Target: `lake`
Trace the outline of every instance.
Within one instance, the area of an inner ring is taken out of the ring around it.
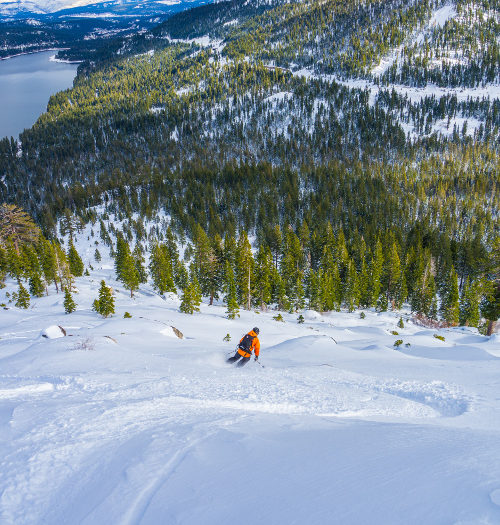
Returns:
[[[49,60],[58,52],[53,50],[18,56],[4,60],[0,60],[0,138],[7,136],[17,137],[24,129],[32,126],[41,114],[46,111],[48,101],[51,95],[72,86],[78,65],[58,62]]]

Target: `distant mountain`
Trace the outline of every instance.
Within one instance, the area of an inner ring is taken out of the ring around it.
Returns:
[[[212,0],[116,0],[89,4],[89,0],[79,0],[70,4],[65,0],[57,0],[56,2],[23,0],[12,2],[0,1],[0,58],[52,48],[64,48],[65,59],[76,60],[103,58],[117,52],[122,45],[121,39],[142,34],[175,14],[187,9],[209,3]]]
[[[195,0],[117,0],[110,1],[77,0],[0,0],[0,18],[9,18],[44,17],[48,15],[52,17],[84,16],[89,17],[105,17],[134,16],[147,16],[156,14],[171,13],[183,9],[188,5],[198,5],[206,2]]]

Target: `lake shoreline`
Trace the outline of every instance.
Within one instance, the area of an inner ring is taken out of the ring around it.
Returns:
[[[35,51],[29,51],[3,57],[0,57],[0,61],[7,60],[18,57],[22,56],[31,55],[43,52],[53,51],[57,51],[69,49],[70,48],[55,48],[51,47],[51,48],[40,49]],[[69,64],[79,64],[84,61],[73,61],[54,58],[54,62],[64,63]]]

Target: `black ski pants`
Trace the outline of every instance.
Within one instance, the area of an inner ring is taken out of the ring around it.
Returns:
[[[236,363],[236,366],[244,366],[250,359],[250,357],[245,357],[241,356],[237,350],[235,354],[235,355],[227,360],[228,363]],[[240,360],[239,362],[237,361]]]

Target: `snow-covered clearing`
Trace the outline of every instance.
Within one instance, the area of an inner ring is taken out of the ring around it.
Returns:
[[[458,102],[465,101],[468,99],[480,99],[484,98],[492,100],[500,98],[500,84],[493,83],[482,87],[470,88],[456,87],[458,88],[446,87],[448,88],[440,87],[430,83],[423,87],[412,87],[399,84],[391,84],[387,86],[379,85],[367,80],[361,79],[354,79],[344,80],[334,75],[317,75],[308,69],[304,68],[293,72],[293,76],[315,79],[320,79],[327,82],[334,82],[356,89],[366,89],[370,91],[370,101],[373,105],[376,95],[382,90],[394,90],[399,94],[406,97],[413,102],[418,102],[427,97],[435,96],[438,100],[440,97],[449,95],[456,96]]]
[[[215,51],[219,53],[224,49],[225,45],[221,39],[212,39],[207,35],[190,39],[180,39],[170,38],[168,35],[166,38],[169,42],[174,43],[183,43],[191,45],[195,44],[203,48],[211,48]]]
[[[446,22],[457,16],[456,6],[450,3],[443,6],[434,11],[431,17],[429,24],[430,27],[439,27],[441,28],[445,26]]]
[[[416,43],[421,44],[424,42],[426,33],[437,27],[441,28],[451,19],[457,16],[457,12],[455,6],[451,4],[447,4],[434,11],[428,23],[425,27],[418,30],[409,38],[407,44],[403,44],[392,50],[386,55],[381,58],[379,63],[371,69],[371,74],[376,77],[380,77],[393,65],[395,61],[401,57],[401,53],[406,45],[409,43],[414,44]]]
[[[487,338],[470,329],[431,330],[414,325],[403,312],[405,328],[396,327],[400,314],[367,311],[365,320],[355,313],[320,314],[306,310],[304,324],[297,324],[296,314],[284,314],[285,323],[272,320],[273,312],[242,312],[239,320],[226,320],[223,307],[202,305],[201,312],[192,316],[179,313],[177,297],[160,298],[146,285],[132,298],[114,279],[107,259],[90,276],[76,279],[78,311],[64,315],[62,294],[33,300],[30,310],[4,309],[0,319],[0,516],[1,524],[159,524],[256,524],[419,524],[500,523],[500,351],[498,335]],[[244,369],[226,365],[225,359],[243,333],[259,325],[263,368],[251,360]],[[102,277],[115,288],[117,315],[105,320],[89,309]],[[16,288],[11,282],[0,294],[1,301]],[[92,245],[81,252],[87,264]],[[396,338],[405,341],[398,351],[393,347]],[[171,325],[183,332],[183,340],[176,337]],[[445,337],[444,342],[433,337],[437,333]],[[222,341],[228,332],[232,342]],[[122,318],[126,310],[133,318]]]

